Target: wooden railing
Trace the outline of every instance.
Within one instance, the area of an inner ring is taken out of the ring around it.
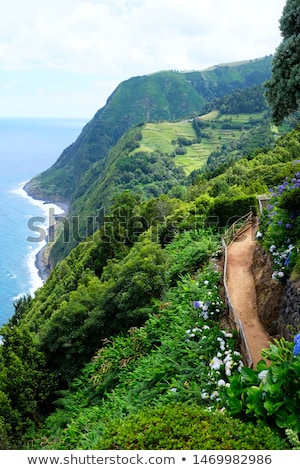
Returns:
[[[233,329],[237,330],[239,339],[240,347],[244,362],[249,367],[253,367],[253,362],[242,322],[231,300],[227,284],[227,248],[233,241],[253,224],[253,213],[251,212],[236,221],[225,233],[222,239],[222,243],[224,251],[224,260],[223,281],[225,293],[228,317],[230,323]]]
[[[245,231],[253,224],[254,218],[253,212],[252,211],[247,214],[246,215],[241,217],[232,224],[225,232],[223,236],[223,238],[227,246],[228,246],[240,235]]]
[[[263,210],[267,205],[271,197],[270,195],[260,195],[258,196],[257,196],[259,211],[261,214],[263,211]]]

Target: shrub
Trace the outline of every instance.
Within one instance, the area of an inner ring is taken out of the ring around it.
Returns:
[[[289,429],[297,435],[300,433],[300,421],[299,423],[300,409],[299,391],[300,385],[300,334],[295,336],[295,344],[287,341],[283,338],[274,341],[270,348],[262,350],[262,356],[272,362],[268,367],[265,361],[261,360],[257,365],[257,369],[253,370],[246,367],[243,368],[240,375],[234,374],[229,380],[231,385],[223,391],[228,396],[225,405],[229,412],[233,415],[266,423],[279,431]]]
[[[252,210],[256,214],[257,202],[256,197],[252,196],[243,196],[231,198],[225,198],[220,196],[216,198],[210,210],[209,215],[213,217],[218,217],[220,227],[224,227],[229,226],[238,219],[246,214]]]
[[[175,237],[171,244],[167,246],[166,250],[170,257],[170,267],[168,273],[169,276],[172,281],[179,279],[180,275],[184,275],[190,272],[193,272],[200,268],[208,262],[209,258],[218,247],[217,240],[208,230],[189,230],[175,236]]]
[[[156,450],[164,449],[168,450],[219,449],[234,450],[243,449],[284,449],[284,443],[268,428],[262,425],[247,424],[219,412],[211,412],[194,405],[177,404],[162,406],[152,409],[144,409],[138,413],[130,415],[121,420],[113,419],[107,423],[107,426],[95,449]]]
[[[0,450],[8,450],[12,449],[11,443],[8,437],[7,427],[3,418],[0,415]]]
[[[178,155],[185,155],[187,152],[184,146],[179,145],[175,147],[175,154]]]

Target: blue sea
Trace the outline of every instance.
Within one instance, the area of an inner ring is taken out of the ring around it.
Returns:
[[[57,206],[45,204],[41,201],[37,201],[28,196],[23,189],[24,184],[39,173],[49,168],[57,159],[65,148],[76,140],[87,120],[83,119],[8,119],[0,118],[0,326],[7,322],[14,312],[14,303],[18,297],[35,292],[43,283],[35,266],[35,257],[46,241],[39,241],[38,234],[29,230],[30,220],[33,216],[43,218],[45,228],[47,228],[47,214],[49,214],[49,207],[54,207],[55,213],[63,212]],[[28,242],[28,238],[35,241]]]

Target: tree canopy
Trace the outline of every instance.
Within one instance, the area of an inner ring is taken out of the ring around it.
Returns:
[[[300,100],[300,11],[300,5],[298,0],[287,0],[279,22],[281,32],[283,39],[276,51],[273,58],[272,67],[272,78],[266,82],[266,97],[272,111],[272,117],[275,124],[279,125],[285,118],[298,109]]]

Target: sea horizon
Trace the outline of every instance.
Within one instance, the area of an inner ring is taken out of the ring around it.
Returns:
[[[73,143],[79,135],[86,122],[82,119],[45,118],[0,118],[0,246],[0,326],[7,322],[14,313],[14,302],[20,297],[34,294],[38,288],[42,287],[44,281],[40,276],[36,264],[37,254],[46,244],[46,236],[44,240],[37,239],[37,233],[30,230],[30,219],[35,221],[34,226],[41,225],[46,233],[48,229],[50,208],[57,214],[64,212],[59,205],[42,201],[29,196],[23,186],[35,176],[53,165],[65,148]]]

